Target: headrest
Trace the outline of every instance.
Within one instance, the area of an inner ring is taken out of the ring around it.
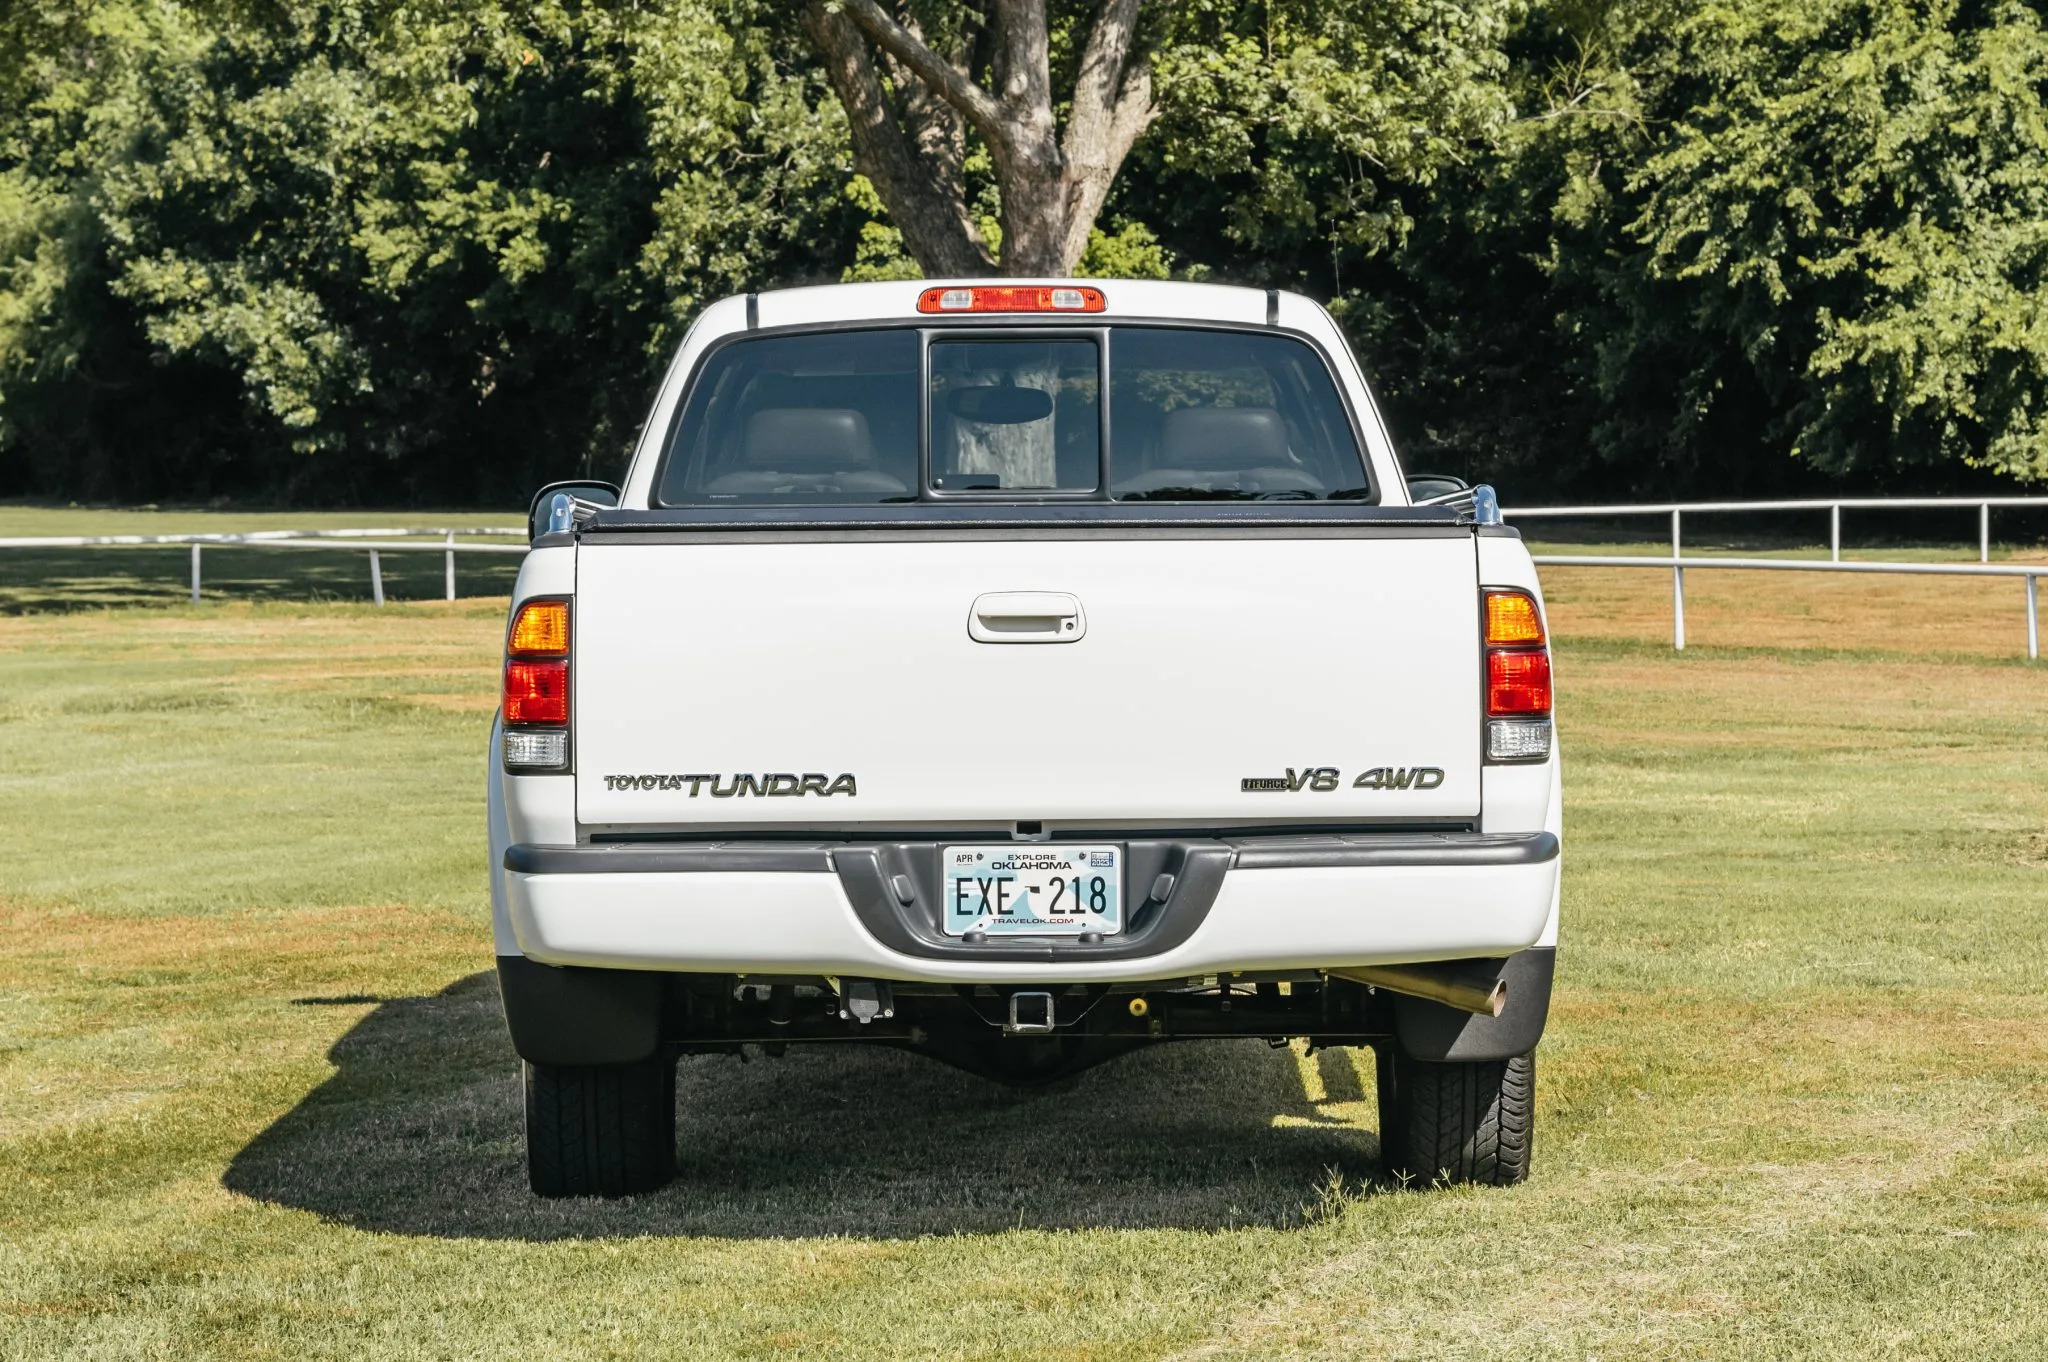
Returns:
[[[748,419],[744,440],[744,463],[749,467],[785,472],[829,472],[872,465],[876,455],[865,415],[854,409],[788,407],[759,409]]]
[[[1160,425],[1155,467],[1181,469],[1243,469],[1280,466],[1291,464],[1284,422],[1276,410],[1269,407],[1186,407],[1167,412]]]

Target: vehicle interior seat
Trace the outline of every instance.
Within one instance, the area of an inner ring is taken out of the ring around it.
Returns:
[[[1094,488],[1100,474],[1100,452],[1101,446],[1098,407],[1092,394],[1081,391],[1074,385],[1067,385],[1058,394],[1055,410],[1057,485],[1062,488]]]
[[[1327,493],[1323,482],[1301,466],[1290,450],[1285,422],[1275,408],[1194,406],[1168,411],[1160,421],[1150,469],[1116,485],[1115,493],[1126,496],[1177,487],[1236,490],[1251,493]]]
[[[855,409],[819,407],[770,407],[757,410],[747,419],[739,461],[733,469],[713,479],[706,488],[707,493],[731,495],[764,494],[795,489],[857,493],[880,497],[907,495],[910,487],[881,468],[865,414]]]

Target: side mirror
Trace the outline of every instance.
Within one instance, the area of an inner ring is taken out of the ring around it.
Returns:
[[[620,489],[613,484],[595,481],[563,481],[546,485],[536,493],[529,507],[528,524],[530,542],[547,533],[574,529],[576,507],[611,508],[619,504]]]
[[[1471,485],[1462,478],[1450,474],[1418,473],[1407,476],[1405,481],[1411,504],[1422,505],[1455,498],[1471,489]]]

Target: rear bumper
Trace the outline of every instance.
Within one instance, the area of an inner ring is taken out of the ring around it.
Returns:
[[[519,950],[541,963],[697,973],[840,976],[940,983],[1033,983],[1167,980],[1230,972],[1312,970],[1330,966],[1508,956],[1537,943],[1549,918],[1560,871],[1556,835],[1405,834],[1129,842],[1131,899],[1153,884],[1167,885],[1164,897],[1137,905],[1128,934],[1097,944],[1004,941],[966,947],[936,929],[937,843],[511,846],[504,856],[505,907]]]

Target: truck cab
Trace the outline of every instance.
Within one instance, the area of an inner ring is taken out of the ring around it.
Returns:
[[[1009,1084],[1043,1085],[1138,1048],[1177,1041],[1255,1037],[1375,1050],[1384,1170],[1395,1178],[1511,1183],[1528,1174],[1535,1050],[1547,1013],[1557,937],[1561,804],[1545,614],[1532,561],[1487,489],[1412,498],[1358,363],[1326,311],[1291,292],[1138,281],[1021,280],[850,284],[731,297],[704,310],[681,343],[621,485],[545,489],[507,619],[504,693],[489,759],[492,900],[501,994],[525,1077],[530,1180],[541,1195],[626,1194],[659,1187],[674,1171],[677,1062],[804,1043],[892,1044]]]

